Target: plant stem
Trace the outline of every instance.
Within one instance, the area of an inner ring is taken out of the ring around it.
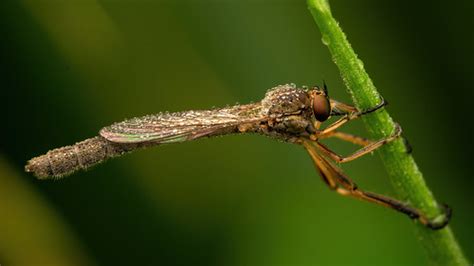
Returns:
[[[309,9],[322,34],[322,42],[328,46],[333,59],[340,71],[345,84],[357,108],[364,109],[374,106],[380,102],[380,97],[372,81],[364,69],[362,61],[356,55],[341,28],[333,17],[327,0],[308,0]],[[401,199],[420,209],[429,217],[435,217],[442,214],[436,200],[427,186],[412,156],[406,152],[406,147],[401,139],[379,149],[379,153],[389,174],[390,179],[395,191]],[[416,222],[418,238],[424,248],[427,252],[430,263],[434,265],[470,265],[464,256],[461,249],[449,227],[435,231],[429,229]],[[362,118],[369,132],[370,138],[379,139],[390,135],[394,129],[394,123],[387,111],[384,109]]]

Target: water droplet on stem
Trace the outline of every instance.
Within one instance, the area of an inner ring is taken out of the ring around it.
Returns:
[[[330,44],[330,39],[328,35],[324,34],[323,33],[322,39],[321,39],[323,44],[327,45],[326,46]]]

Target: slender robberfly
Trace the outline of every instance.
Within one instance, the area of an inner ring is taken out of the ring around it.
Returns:
[[[25,167],[27,172],[31,172],[40,179],[59,178],[69,175],[78,170],[85,169],[111,158],[142,148],[163,144],[183,142],[206,137],[231,134],[256,133],[302,146],[307,150],[323,180],[330,188],[340,194],[356,198],[388,207],[405,214],[432,229],[440,229],[448,223],[450,216],[450,209],[444,205],[445,214],[431,219],[419,210],[393,198],[362,190],[332,162],[343,163],[351,161],[371,152],[385,144],[395,140],[401,136],[401,127],[396,125],[393,133],[389,137],[373,141],[337,130],[347,122],[376,111],[385,106],[385,102],[382,98],[379,104],[366,110],[359,110],[352,106],[329,98],[326,86],[306,88],[298,88],[292,84],[278,86],[267,91],[262,101],[255,103],[208,110],[199,110],[171,113],[162,113],[126,120],[101,129],[99,135],[71,145],[49,151],[44,155],[31,159]],[[320,142],[320,139],[334,138],[360,145],[360,149],[345,157],[339,155]],[[338,116],[337,120],[324,127],[321,125],[332,116]]]

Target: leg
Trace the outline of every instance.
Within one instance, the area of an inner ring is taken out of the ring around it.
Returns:
[[[366,110],[358,111],[355,107],[335,101],[336,100],[331,100],[331,115],[344,115],[332,124],[327,127],[318,133],[323,135],[335,130],[347,122],[351,120],[356,119],[363,115],[373,112],[381,108],[388,103],[381,97],[381,102],[374,107]]]
[[[342,195],[349,196],[391,208],[407,215],[412,219],[418,220],[421,223],[431,229],[440,229],[448,224],[451,214],[450,210],[446,205],[444,208],[445,213],[441,216],[430,219],[419,210],[392,198],[359,189],[356,184],[339,169],[318,154],[318,147],[312,142],[305,140],[302,143],[310,155],[316,167],[320,173],[324,181],[328,184],[330,188]]]
[[[366,146],[372,143],[373,142],[365,138],[347,133],[338,131],[332,131],[325,135],[318,136],[318,139],[322,139],[334,137],[360,146]]]
[[[418,220],[421,223],[427,227],[434,230],[440,229],[447,225],[449,221],[451,214],[451,209],[446,205],[442,205],[444,213],[441,219],[436,218],[431,220],[428,218],[421,212],[419,210],[409,206],[395,199],[367,191],[360,190],[356,186],[352,189],[348,189],[339,187],[336,190],[339,194],[371,202],[387,207],[391,208],[399,212],[403,213],[407,215],[412,219]]]
[[[388,102],[383,98],[379,95],[380,99],[380,103],[373,107],[365,110],[359,111],[356,107],[331,99],[330,98],[331,112],[331,116],[335,116],[344,115],[352,113],[358,113],[358,112],[362,115],[373,112],[388,104]]]
[[[350,105],[341,102],[335,101],[337,100],[330,99],[331,112],[331,116],[335,116],[342,115],[350,113],[354,113],[358,111],[354,106]]]
[[[324,145],[318,142],[314,142],[322,152],[329,157],[335,161],[339,163],[343,163],[351,161],[371,152],[384,145],[396,139],[401,135],[402,131],[400,125],[396,124],[395,132],[391,136],[374,142],[370,142],[362,148],[356,151],[349,156],[343,157],[337,154]],[[360,137],[358,137],[351,135],[347,135],[343,136],[350,139],[348,140],[352,142],[355,141],[360,141],[362,142]]]

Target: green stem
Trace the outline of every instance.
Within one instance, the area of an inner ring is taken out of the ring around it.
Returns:
[[[333,17],[327,0],[308,0],[309,9],[322,34],[322,41],[329,49],[334,61],[340,70],[342,77],[355,104],[360,109],[365,109],[376,105],[380,100],[379,95],[372,81],[364,69],[362,61],[356,55],[341,28]],[[400,198],[423,211],[429,217],[435,217],[442,214],[436,200],[427,186],[412,156],[408,154],[402,140],[398,140],[380,149],[379,153],[389,174],[392,185]],[[470,265],[464,256],[461,249],[449,227],[435,231],[429,229],[416,222],[417,231],[419,240],[426,251],[431,264],[436,265]],[[390,135],[394,128],[394,123],[387,111],[384,109],[362,118],[371,137],[377,139]]]

